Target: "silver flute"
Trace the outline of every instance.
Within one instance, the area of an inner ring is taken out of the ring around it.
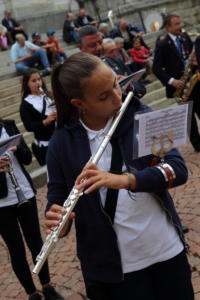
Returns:
[[[52,232],[48,235],[47,236],[42,248],[36,259],[36,264],[33,270],[33,273],[38,274],[40,271],[46,259],[58,240],[60,234],[75,206],[78,200],[83,194],[83,190],[78,190],[75,185],[74,185],[68,197],[64,202],[63,207],[65,208],[66,212],[62,219],[62,220],[58,226],[54,228]],[[113,134],[128,105],[131,100],[133,96],[133,92],[129,92],[119,111],[117,115],[114,119],[112,124],[107,134],[104,138],[98,150],[95,155],[91,157],[88,163],[92,163],[97,164],[103,153]]]
[[[39,90],[41,94],[44,98],[44,100],[45,100],[48,107],[54,107],[55,105],[55,101],[54,100],[49,98],[45,92],[42,87],[39,87]]]

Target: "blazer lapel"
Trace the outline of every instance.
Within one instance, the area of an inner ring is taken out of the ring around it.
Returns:
[[[176,47],[174,42],[168,34],[166,39],[167,41],[167,43],[168,45],[171,50],[180,58],[180,55],[178,50],[177,47]]]

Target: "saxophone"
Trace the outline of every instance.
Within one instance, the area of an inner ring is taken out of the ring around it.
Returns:
[[[195,67],[194,62],[194,61],[196,58],[194,51],[193,50],[189,57],[187,64],[186,64],[184,72],[180,80],[184,81],[185,85],[183,89],[178,89],[176,90],[174,95],[175,99],[178,104],[182,104],[189,100],[191,94],[197,82],[200,81],[200,72],[199,70],[193,71],[194,67]]]

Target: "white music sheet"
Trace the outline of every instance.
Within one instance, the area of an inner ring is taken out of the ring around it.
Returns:
[[[185,105],[180,105],[176,107],[171,107],[142,114],[137,114],[134,119],[139,122],[138,139],[138,157],[140,157],[151,154],[152,140],[153,135],[158,137],[165,134],[172,133],[173,147],[177,147],[186,144],[187,140],[188,114],[188,104],[183,104]]]

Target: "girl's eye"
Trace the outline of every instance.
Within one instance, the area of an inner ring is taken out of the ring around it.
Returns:
[[[105,101],[107,98],[107,96],[107,95],[100,98],[99,97],[99,101]]]

